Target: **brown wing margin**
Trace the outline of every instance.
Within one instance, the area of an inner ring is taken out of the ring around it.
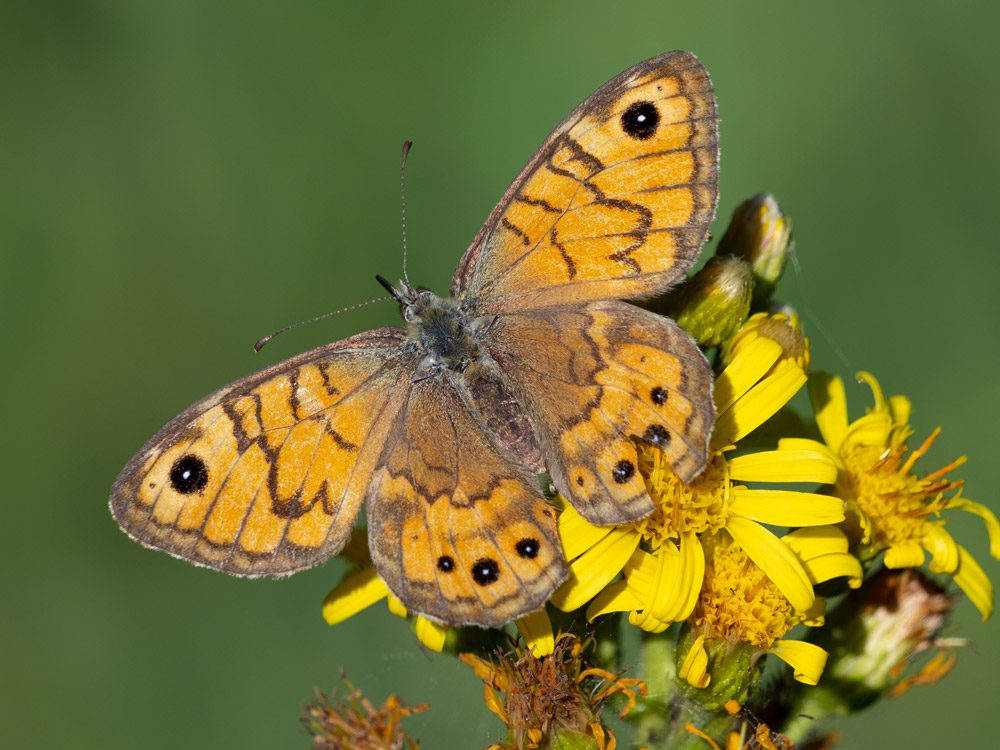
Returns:
[[[157,432],[129,462],[112,487],[110,508],[124,532],[142,544],[198,564],[242,576],[282,575],[308,567],[339,551],[351,529],[386,432],[407,390],[415,363],[404,349],[405,331],[396,327],[364,333],[289,359],[226,386],[193,405]]]
[[[472,306],[483,312],[504,312],[585,300],[646,296],[667,289],[692,264],[706,236],[717,203],[717,115],[710,79],[696,57],[686,52],[670,52],[634,66],[600,88],[572,112],[547,139],[505,193],[458,265],[452,284],[452,296],[466,296]],[[657,125],[650,131],[625,129],[626,115],[638,106],[640,121]],[[650,112],[641,105],[655,105]]]

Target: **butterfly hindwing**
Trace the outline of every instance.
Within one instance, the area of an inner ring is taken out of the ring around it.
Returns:
[[[413,367],[402,347],[403,330],[388,328],[359,335],[291,359],[226,386],[189,408],[159,431],[131,460],[113,486],[110,509],[122,528],[137,541],[199,564],[239,575],[278,575],[309,567],[339,550],[350,532],[388,428],[408,386]]]
[[[487,428],[477,419],[463,380],[446,376],[416,382],[388,438],[368,495],[369,545],[378,574],[406,607],[450,624],[474,624],[495,627],[540,608],[568,573],[557,534],[554,511],[547,504],[534,476],[486,433]]]
[[[619,301],[600,301],[499,316],[484,345],[532,420],[555,486],[589,522],[600,524],[622,523],[646,516],[654,508],[637,469],[636,450],[630,438],[636,437],[658,446],[681,479],[688,482],[705,468],[708,442],[715,415],[710,367],[695,343],[673,321]]]
[[[706,237],[716,207],[718,158],[716,105],[709,76],[693,54],[673,51],[637,65],[601,87],[570,114],[547,139],[507,191],[460,262],[452,282],[452,296],[467,298],[480,312],[502,312],[591,300],[648,296],[675,284],[693,263]]]

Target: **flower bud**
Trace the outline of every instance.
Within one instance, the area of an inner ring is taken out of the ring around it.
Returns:
[[[753,310],[763,309],[772,297],[794,244],[791,240],[792,226],[790,219],[784,215],[774,196],[762,193],[740,205],[735,211],[729,226],[718,247],[717,255],[730,255],[742,258],[749,262],[752,268],[753,284]]]
[[[749,314],[751,295],[751,270],[749,264],[738,257],[717,257],[710,258],[703,268],[683,285],[672,299],[671,310],[673,319],[683,328],[702,346],[708,347],[717,346],[725,342],[738,330]]]

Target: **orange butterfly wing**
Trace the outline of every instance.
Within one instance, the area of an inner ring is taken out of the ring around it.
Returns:
[[[295,357],[228,385],[190,407],[155,434],[131,460],[113,485],[110,505],[114,517],[129,535],[143,544],[209,567],[244,576],[288,574],[322,561],[339,550],[349,534],[393,418],[407,392],[415,365],[403,348],[404,330],[388,328],[365,333]]]
[[[709,438],[715,416],[711,398],[712,374],[707,361],[690,337],[672,321],[623,302],[614,300],[539,309],[499,317],[485,346],[534,424],[542,454],[547,458],[553,484],[584,518],[595,524],[623,523],[647,516],[654,507],[639,473],[632,435],[658,446],[681,479],[687,482],[704,470]]]
[[[460,262],[452,282],[452,296],[467,298],[478,312],[504,312],[589,300],[640,297],[661,292],[677,281],[693,263],[705,239],[716,208],[718,159],[716,106],[709,75],[690,52],[670,52],[637,65],[605,84],[573,111],[548,138],[507,191]]]
[[[446,372],[439,378],[427,378],[415,383],[388,439],[368,495],[369,550],[381,578],[407,607],[450,624],[477,624],[492,628],[539,609],[568,574],[552,511],[538,487],[536,476],[493,439],[464,377]]]

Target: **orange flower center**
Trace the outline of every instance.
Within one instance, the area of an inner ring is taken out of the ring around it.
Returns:
[[[937,430],[915,451],[904,461],[908,449],[903,444],[902,426],[892,432],[889,442],[890,448],[880,445],[845,444],[840,451],[846,470],[838,475],[837,495],[851,499],[857,508],[871,522],[873,541],[877,546],[890,546],[909,541],[919,541],[924,533],[924,523],[929,515],[943,508],[942,492],[961,486],[961,481],[948,482],[943,476],[962,462],[964,457],[920,480],[911,470],[916,460],[925,453],[937,436]]]
[[[659,449],[641,444],[637,446],[640,472],[656,508],[650,516],[635,523],[635,527],[655,551],[665,539],[678,539],[682,532],[713,533],[724,528],[728,515],[728,500],[730,484],[727,461],[719,450],[710,455],[706,470],[690,484],[685,484],[677,477]]]
[[[801,620],[787,599],[758,566],[757,567],[734,541],[726,546],[716,546],[710,553],[707,561],[703,585],[692,619],[710,637],[725,638],[732,642],[746,642],[766,649]]]

